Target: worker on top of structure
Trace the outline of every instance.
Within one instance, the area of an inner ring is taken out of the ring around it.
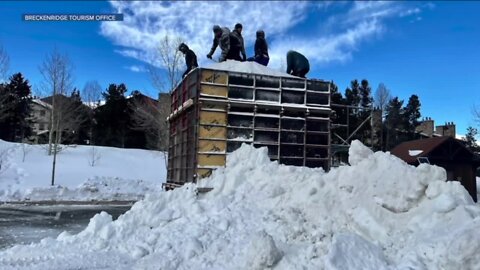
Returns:
[[[218,46],[219,46],[221,50],[221,54],[218,62],[222,62],[226,60],[230,50],[230,30],[226,27],[221,28],[220,26],[216,25],[213,26],[214,37],[212,46],[210,51],[207,55],[207,58],[212,59],[212,56]]]
[[[182,77],[184,77],[192,70],[198,67],[197,59],[196,55],[185,43],[181,43],[179,46],[178,50],[183,53],[185,57],[185,61],[187,68],[185,72],[183,73]]]
[[[234,26],[234,30],[230,33],[230,48],[229,53],[227,57],[227,59],[231,59],[239,61],[246,61],[246,54],[244,45],[244,41],[243,37],[241,33],[243,28],[242,24],[238,23]]]
[[[303,55],[298,52],[291,50],[287,53],[286,59],[287,57],[287,68],[286,72],[291,75],[300,77],[305,78],[305,76],[309,71],[310,67],[308,59]]]
[[[262,65],[267,66],[269,62],[268,46],[265,38],[265,34],[263,30],[257,30],[256,35],[256,39],[254,47],[255,56],[248,59],[248,61],[254,61]]]

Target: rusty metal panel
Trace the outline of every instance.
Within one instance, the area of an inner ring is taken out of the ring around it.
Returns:
[[[199,140],[198,147],[198,152],[201,153],[206,153],[204,152],[213,153],[211,152],[225,153],[226,151],[226,146],[227,144],[225,140]]]
[[[201,82],[218,84],[227,85],[228,83],[228,73],[223,71],[209,70],[202,70],[201,77]]]
[[[226,139],[227,132],[227,128],[225,127],[206,125],[200,125],[199,130],[199,138],[202,139],[202,138],[209,139]]]
[[[226,162],[226,155],[224,154],[199,154],[197,155],[198,167],[218,166],[225,166]]]
[[[228,95],[228,87],[226,86],[208,85],[202,84],[201,86],[200,93],[206,95],[222,97],[227,97]]]
[[[205,102],[201,104],[201,110],[210,111],[221,111],[226,113],[227,112],[227,108],[225,104],[218,104]]]
[[[204,111],[200,111],[200,124],[204,124],[221,125],[226,125],[227,123],[227,116],[226,112],[220,112]]]
[[[200,179],[208,177],[212,174],[213,169],[209,169],[202,168],[198,169],[197,170],[197,179]]]

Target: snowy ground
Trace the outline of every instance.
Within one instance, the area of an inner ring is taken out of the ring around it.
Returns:
[[[46,145],[30,145],[6,142],[0,140],[0,202],[28,200],[32,201],[55,200],[87,201],[94,200],[136,200],[142,198],[147,191],[156,191],[161,188],[161,183],[165,181],[166,171],[163,153],[136,149],[123,149],[107,147],[78,146],[64,148],[57,156],[56,177],[55,186],[51,186],[52,156],[47,156]],[[94,159],[96,163],[92,166]]]
[[[244,145],[227,158],[227,167],[216,171],[202,185],[214,188],[210,193],[196,195],[195,185],[187,185],[174,191],[151,194],[115,221],[106,212],[96,215],[85,230],[76,235],[62,234],[55,239],[45,239],[38,244],[16,247],[0,252],[0,269],[267,269],[443,269],[480,269],[480,258],[477,254],[480,249],[480,208],[458,182],[445,182],[446,174],[442,168],[425,164],[415,168],[387,153],[373,153],[356,140],[350,149],[350,166],[343,166],[326,173],[321,170],[280,165],[267,159],[267,149],[257,149]]]

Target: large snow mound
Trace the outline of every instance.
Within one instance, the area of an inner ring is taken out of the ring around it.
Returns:
[[[232,60],[225,60],[227,61],[216,63],[211,65],[206,67],[206,68],[210,69],[228,71],[239,72],[243,73],[256,74],[272,76],[282,77],[295,78],[299,78],[288,74],[287,73],[278,71],[267,67],[252,61],[252,62],[246,61],[248,62],[243,62]]]
[[[215,188],[206,194],[197,194],[192,183],[172,191],[151,194],[115,221],[105,212],[96,215],[85,230],[77,235],[62,234],[56,239],[44,239],[41,243],[14,247],[0,252],[0,269],[263,269],[480,269],[480,257],[475,255],[480,248],[480,207],[474,203],[465,189],[458,182],[447,182],[444,169],[426,164],[414,168],[388,153],[370,151],[357,141],[350,148],[351,166],[338,167],[326,173],[321,169],[315,169],[280,165],[269,160],[266,147],[258,149],[245,145],[227,157],[227,166],[216,171],[200,185]]]

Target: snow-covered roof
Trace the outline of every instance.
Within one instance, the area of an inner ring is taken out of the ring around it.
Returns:
[[[253,74],[257,74],[273,76],[282,77],[295,78],[299,78],[288,74],[287,73],[272,69],[252,61],[253,62],[241,62],[233,60],[227,60],[227,61],[216,63],[206,67],[205,68],[217,70],[222,70],[227,71],[247,73]]]
[[[32,99],[32,102],[44,107],[49,108],[47,109],[51,109],[52,107],[51,105],[47,103],[42,101],[39,99]]]
[[[423,154],[423,150],[409,150],[409,155],[412,156],[416,156],[421,154],[422,152]]]
[[[102,106],[106,104],[106,101],[104,100],[101,100],[97,101],[89,102],[87,101],[83,102],[83,104],[91,108],[96,108],[100,106]]]

